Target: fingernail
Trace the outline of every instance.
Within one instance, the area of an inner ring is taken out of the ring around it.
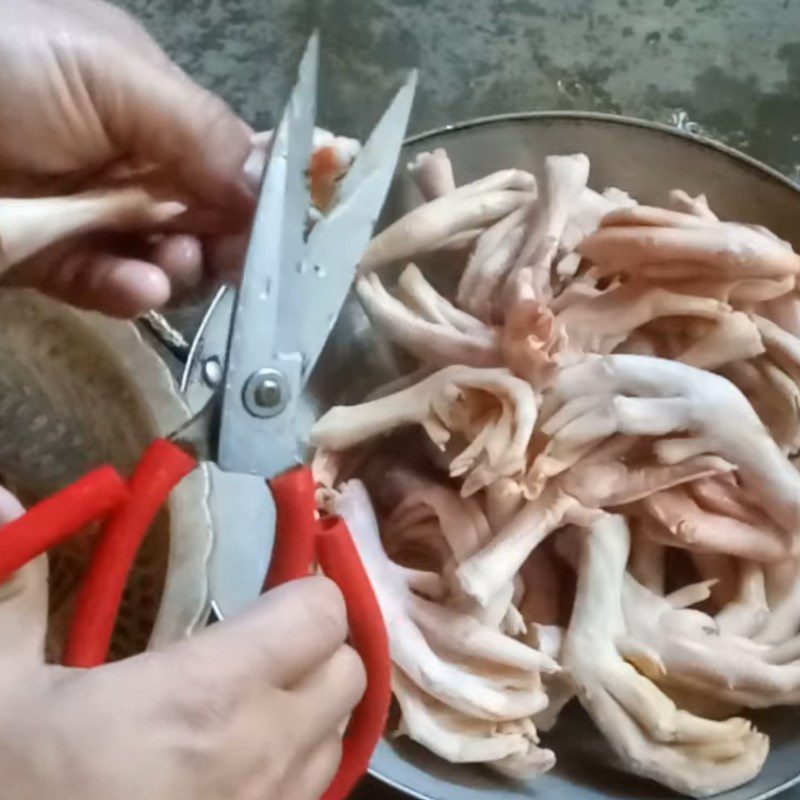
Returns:
[[[12,521],[23,515],[25,510],[17,498],[4,487],[0,486],[0,524],[4,524]]]
[[[251,147],[265,151],[269,148],[273,138],[273,131],[261,131],[253,134],[250,138]]]
[[[152,260],[170,277],[173,283],[177,283],[182,289],[190,289],[195,288],[201,283],[203,276],[203,253],[201,244],[196,237],[178,234],[166,237],[154,248]]]
[[[153,223],[157,224],[165,222],[175,218],[186,212],[188,207],[183,203],[175,201],[156,202],[151,208],[149,213],[150,219]]]
[[[130,316],[163,306],[169,301],[171,294],[171,285],[167,276],[159,267],[146,262],[130,260],[132,261],[121,261],[104,276],[104,291],[118,298],[121,311],[126,315]]]
[[[258,191],[267,161],[267,155],[265,151],[254,147],[244,164],[242,170],[248,190],[254,193]]]

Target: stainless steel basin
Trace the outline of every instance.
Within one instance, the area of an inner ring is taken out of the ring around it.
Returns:
[[[590,184],[599,189],[611,185],[620,187],[644,202],[662,203],[672,187],[707,195],[711,206],[721,217],[765,224],[800,250],[800,192],[792,183],[766,166],[725,147],[662,126],[610,116],[575,113],[537,113],[476,120],[414,137],[407,142],[402,164],[419,151],[445,146],[453,162],[459,184],[511,165],[537,172],[546,154],[585,152],[591,160]],[[612,756],[578,707],[571,707],[545,743],[557,752],[558,766],[531,785],[509,783],[482,769],[447,764],[406,741],[384,741],[372,762],[372,774],[389,785],[426,800],[542,800],[659,799],[676,796],[664,788],[626,776],[614,768]],[[225,538],[217,543],[215,594],[221,608],[230,613],[257,593],[270,548],[269,513],[262,482],[240,482],[215,476],[214,511],[224,522]],[[308,418],[335,403],[358,401],[373,386],[392,377],[398,368],[397,357],[376,340],[359,305],[351,296],[314,374],[304,408]],[[790,708],[754,715],[759,726],[772,736],[772,752],[761,775],[751,784],[721,796],[728,800],[767,798],[800,780],[800,713]],[[230,303],[223,296],[205,321],[187,377],[188,392],[204,393],[199,377],[203,358],[222,351]],[[420,201],[404,168],[400,168],[383,217],[388,222]]]

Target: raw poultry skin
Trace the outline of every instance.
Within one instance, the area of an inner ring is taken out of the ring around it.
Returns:
[[[769,751],[769,740],[742,715],[743,709],[800,703],[800,475],[794,461],[800,451],[800,259],[787,243],[763,227],[719,219],[705,197],[665,187],[664,207],[640,205],[622,190],[589,188],[589,160],[582,154],[548,156],[540,176],[509,168],[460,186],[445,150],[418,154],[407,168],[424,202],[376,236],[361,264],[356,291],[378,335],[418,361],[415,370],[351,407],[332,407],[314,426],[322,512],[345,517],[376,590],[390,635],[399,723],[395,730],[451,762],[483,764],[509,777],[530,780],[556,764],[545,737],[574,697],[610,744],[621,768],[688,795],[703,797],[744,784],[759,772]],[[448,273],[461,261],[456,280],[435,280],[437,258]]]

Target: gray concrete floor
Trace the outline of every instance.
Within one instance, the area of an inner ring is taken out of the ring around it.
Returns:
[[[323,122],[342,133],[363,134],[408,67],[419,66],[422,75],[411,129],[418,131],[475,116],[520,110],[589,109],[621,113],[665,122],[681,120],[744,150],[790,174],[800,175],[800,5],[798,0],[462,0],[123,0],[124,5],[141,17],[174,58],[201,82],[219,92],[253,124],[267,126],[277,113],[289,87],[295,65],[310,29],[317,25],[323,33],[324,91],[321,108]]]
[[[275,119],[288,92],[299,55],[312,27],[321,28],[323,46],[322,123],[338,132],[360,135],[367,131],[409,66],[420,67],[420,83],[411,129],[415,132],[477,116],[523,110],[567,109],[607,111],[681,125],[734,145],[800,181],[800,0],[125,0],[121,3],[142,19],[171,55],[199,81],[221,94],[252,124],[265,128]],[[388,794],[369,783],[360,798],[389,798]]]

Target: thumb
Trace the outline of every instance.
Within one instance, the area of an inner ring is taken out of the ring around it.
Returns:
[[[120,150],[141,160],[158,166],[183,188],[209,206],[246,219],[252,209],[253,197],[244,178],[243,167],[251,151],[251,130],[219,97],[196,84],[180,70],[149,61],[129,52],[121,59],[118,53],[110,54],[103,48],[93,48],[82,57],[89,61],[87,86],[102,123]]]
[[[4,673],[9,669],[27,671],[32,666],[43,663],[47,620],[47,595],[48,563],[46,554],[28,563],[0,585],[0,659],[6,662]],[[11,493],[0,486],[0,527],[23,514],[25,510]]]
[[[181,642],[164,651],[163,655],[222,674],[255,673],[262,684],[290,688],[331,658],[344,645],[347,634],[347,617],[343,599],[336,585],[323,577],[309,577],[288,583],[263,595],[248,609],[235,617],[210,627],[190,639]]]

